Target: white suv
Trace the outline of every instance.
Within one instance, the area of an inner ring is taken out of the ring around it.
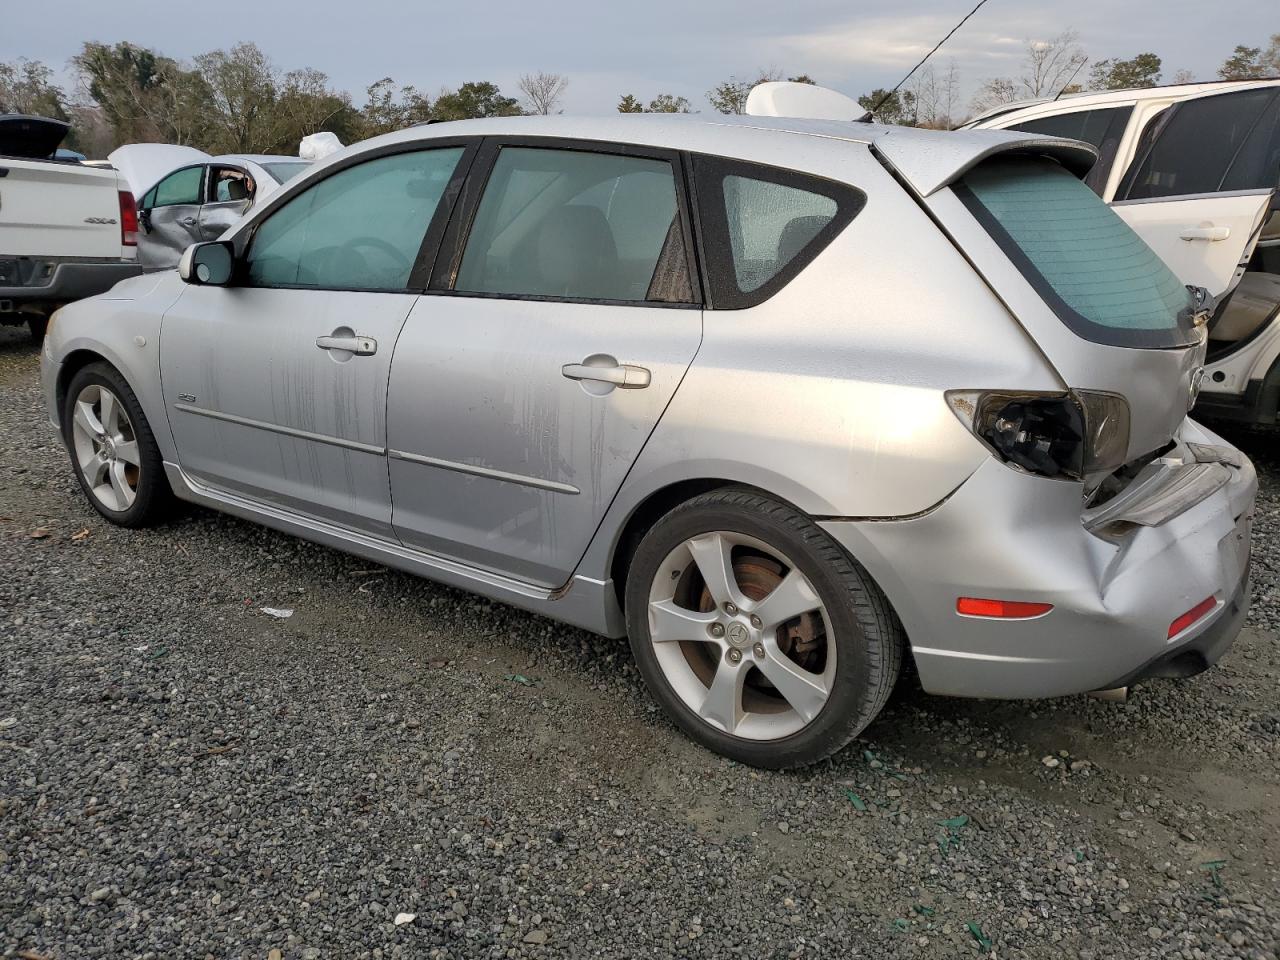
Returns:
[[[1210,343],[1199,413],[1275,424],[1280,403],[1280,207],[1274,195],[1280,183],[1280,78],[1115,91],[1006,105],[975,118],[966,127],[1018,130],[1087,141],[1099,150],[1099,159],[1085,181],[1152,246],[1185,282],[1205,287],[1218,298],[1218,308],[1210,327]]]

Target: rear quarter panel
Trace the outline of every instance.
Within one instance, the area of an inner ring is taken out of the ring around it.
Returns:
[[[958,388],[1061,390],[1061,384],[1030,340],[955,248],[866,149],[851,150],[840,176],[867,192],[867,204],[850,226],[788,285],[767,302],[746,310],[705,310],[703,344],[683,382],[616,499],[581,568],[588,575],[603,575],[625,520],[651,493],[682,480],[713,478],[756,486],[817,517],[905,517],[928,510],[955,490],[989,455],[947,407],[943,393]]]

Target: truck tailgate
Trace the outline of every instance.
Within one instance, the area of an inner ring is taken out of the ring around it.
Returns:
[[[24,256],[90,258],[120,258],[122,245],[116,170],[65,163],[0,157],[0,257]]]

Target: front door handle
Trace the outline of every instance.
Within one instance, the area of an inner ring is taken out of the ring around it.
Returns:
[[[182,219],[181,223],[187,226],[195,226],[197,223],[197,218],[188,216]]]
[[[1206,226],[1188,227],[1183,229],[1180,234],[1180,238],[1185,241],[1201,240],[1213,242],[1227,240],[1231,235],[1230,227],[1208,225]]]
[[[319,349],[334,351],[342,351],[359,356],[375,355],[377,348],[377,343],[375,339],[367,336],[353,335],[351,336],[321,336],[316,339],[316,345]]]
[[[649,386],[651,379],[651,372],[643,367],[627,364],[617,364],[606,366],[595,366],[582,363],[571,363],[562,366],[562,374],[565,378],[577,381],[592,381],[609,384],[624,389],[640,389]]]

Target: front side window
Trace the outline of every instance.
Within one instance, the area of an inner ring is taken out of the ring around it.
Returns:
[[[171,174],[156,185],[148,195],[152,202],[147,207],[158,207],[183,204],[199,204],[201,200],[200,194],[204,167],[196,166],[182,169]]]
[[[1178,104],[1155,134],[1152,146],[1127,177],[1120,199],[1148,199],[1205,194],[1226,190],[1275,187],[1280,179],[1280,171],[1263,169],[1271,138],[1251,136],[1273,111],[1280,92],[1270,87],[1197,98]]]
[[[673,170],[669,161],[628,155],[542,148],[503,147],[498,154],[468,236],[454,287],[456,291],[497,295],[637,302],[693,302],[693,296]]]
[[[1195,343],[1189,291],[1147,244],[1077,177],[1049,160],[1015,159],[988,161],[968,173],[955,191],[1064,323],[1080,336],[1104,344],[1137,347],[1174,347]]]
[[[695,157],[694,165],[704,237],[703,245],[715,308],[740,308],[762,302],[783,286],[826,246],[865,204],[865,195],[853,187],[772,167],[709,157]]]
[[[257,227],[246,257],[247,285],[360,290],[402,290],[406,286],[433,215],[463,153],[462,146],[400,153],[362,162],[327,177],[290,199]]]

